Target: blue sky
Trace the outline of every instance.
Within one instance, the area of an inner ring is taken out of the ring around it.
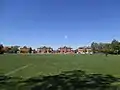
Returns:
[[[35,47],[33,48],[39,47],[43,45],[51,46],[55,48],[66,45],[74,48],[85,45],[90,45],[90,43],[94,41],[97,42],[108,42],[114,39],[120,40],[120,0],[0,0],[0,34],[0,42],[4,44],[5,45],[19,45],[23,46],[25,45]]]

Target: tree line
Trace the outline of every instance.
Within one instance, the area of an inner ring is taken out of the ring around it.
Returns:
[[[120,54],[120,42],[119,41],[114,39],[114,40],[111,41],[111,43],[102,43],[92,42],[91,44],[91,48],[93,53],[100,53],[113,54]],[[0,54],[7,53],[16,53],[20,50],[19,49],[20,46],[11,46],[10,48],[8,47],[4,48],[4,47],[1,43],[0,46]],[[32,50],[31,46],[29,49],[29,53],[31,53],[32,51],[36,52],[34,51],[36,50]]]
[[[114,54],[120,54],[120,42],[119,41],[114,39],[114,41],[113,39],[111,43],[99,43],[93,42],[91,45],[91,46],[93,53],[101,53]]]

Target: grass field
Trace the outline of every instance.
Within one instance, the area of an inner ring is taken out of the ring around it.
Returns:
[[[107,57],[106,57],[103,55],[9,55],[5,54],[7,55],[0,55],[0,74],[4,74],[10,76],[21,76],[25,78],[32,77],[39,75],[48,75],[61,73],[63,71],[80,70],[84,70],[89,73],[109,74],[120,77],[120,56],[114,56],[110,55]]]

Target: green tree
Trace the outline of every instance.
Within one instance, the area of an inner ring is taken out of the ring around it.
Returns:
[[[32,48],[30,46],[29,51],[29,53],[32,53]]]
[[[104,45],[104,43],[99,43],[98,46],[98,52],[102,52],[104,48],[105,43]]]
[[[102,50],[103,53],[107,53],[107,55],[110,51],[110,47],[109,49],[110,45],[111,44],[106,43],[105,45],[104,43],[104,46]]]
[[[113,51],[114,54],[118,54],[118,53],[120,50],[120,46],[119,41],[118,41],[114,39],[111,43],[111,44]]]
[[[36,53],[36,51],[37,50],[33,49],[33,53]]]
[[[113,54],[120,54],[120,42],[114,39],[111,43],[97,43],[93,42],[91,45],[92,50],[94,53],[99,52]]]
[[[13,53],[17,53],[19,51],[19,47],[21,46],[12,46],[11,49],[12,54]]]
[[[4,47],[1,43],[0,45],[0,54],[3,54],[4,52]]]
[[[92,42],[91,46],[93,53],[96,53],[98,50],[98,43]]]

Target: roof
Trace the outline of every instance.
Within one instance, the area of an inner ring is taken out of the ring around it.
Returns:
[[[57,49],[62,49],[66,48],[69,49],[73,49],[71,47],[63,46],[65,47],[61,47]]]
[[[85,49],[85,47],[80,47],[77,49]]]
[[[11,46],[4,46],[4,48],[11,48]]]
[[[77,49],[91,49],[91,47],[80,47]]]
[[[29,48],[19,48],[22,49],[31,49]]]
[[[87,47],[86,49],[91,49],[91,47]]]
[[[39,49],[54,49],[50,47],[42,46],[44,47],[36,48]]]
[[[91,49],[91,47],[89,46],[87,46],[86,49]]]

